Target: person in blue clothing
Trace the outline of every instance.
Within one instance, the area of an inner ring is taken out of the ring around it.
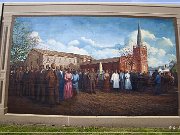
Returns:
[[[59,88],[59,95],[60,101],[64,100],[64,82],[65,84],[64,78],[65,74],[64,73],[63,68],[64,67],[60,66],[58,74]]]
[[[73,81],[73,87],[75,94],[78,94],[79,92],[78,82],[79,80],[79,75],[77,71],[74,71],[73,74],[73,78],[72,83]]]
[[[161,93],[161,76],[158,72],[157,74],[154,81],[155,81],[155,93],[153,94],[157,95],[160,95]]]

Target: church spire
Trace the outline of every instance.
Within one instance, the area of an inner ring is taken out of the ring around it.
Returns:
[[[137,41],[137,46],[139,46],[139,48],[142,44],[142,37],[141,32],[140,23],[138,23],[138,28]]]

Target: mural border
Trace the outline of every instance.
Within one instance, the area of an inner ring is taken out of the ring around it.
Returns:
[[[178,68],[178,77],[180,77],[180,47],[179,49],[180,41],[180,5],[165,5],[141,4],[119,3],[92,3],[87,3],[4,3],[4,7],[2,25],[0,45],[0,81],[2,82],[1,91],[0,116],[1,118],[0,123],[4,124],[8,123],[27,124],[27,123],[34,124],[62,125],[73,126],[99,126],[122,127],[164,127],[175,126],[180,127],[179,121],[180,119],[180,85],[178,87],[178,116],[115,116],[75,116],[53,115],[46,115],[24,114],[11,114],[7,113],[8,105],[7,107],[8,97],[9,71],[11,40],[12,35],[13,21],[14,17],[21,16],[28,16],[26,17],[35,16],[60,16],[64,15],[75,16],[79,15],[94,16],[112,16],[151,17],[170,17],[175,19],[176,35],[177,62]],[[180,79],[179,80],[178,84],[180,84]]]

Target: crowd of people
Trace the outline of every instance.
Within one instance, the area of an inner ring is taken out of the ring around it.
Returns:
[[[119,70],[111,71],[108,70],[104,71],[97,71],[93,68],[89,70],[85,69],[76,71],[78,70],[63,69],[62,66],[56,66],[54,63],[46,66],[42,65],[39,68],[39,69],[31,67],[31,68],[27,67],[24,69],[23,67],[19,67],[11,71],[10,78],[10,86],[13,91],[12,92],[17,96],[25,96],[42,103],[48,103],[51,105],[60,104],[61,101],[70,99],[75,96],[79,94],[80,91],[86,92],[90,94],[96,94],[96,89],[101,90],[105,92],[118,91],[124,91],[128,93],[132,91],[144,91],[151,87],[153,94],[158,95],[164,92],[167,92],[177,81],[177,74],[173,74],[170,72],[161,73],[156,70],[151,76],[149,73],[138,73],[135,71],[130,71],[132,72]]]

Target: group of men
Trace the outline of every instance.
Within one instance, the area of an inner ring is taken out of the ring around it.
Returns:
[[[177,86],[177,82],[178,80],[176,71],[175,73],[167,72],[158,72],[156,69],[151,75],[148,71],[148,73],[139,73],[134,70],[130,71],[131,72],[127,71],[119,70],[121,71],[116,70],[114,71],[110,71],[106,70],[105,72],[103,71],[100,75],[99,71],[95,71],[94,68],[92,71],[88,70],[84,70],[82,74],[82,79],[81,79],[84,85],[83,86],[84,90],[88,91],[89,88],[91,92],[93,87],[94,90],[95,88],[95,87],[102,90],[110,89],[107,91],[113,91],[111,90],[120,91],[126,91],[124,92],[137,91],[142,92],[144,91],[151,90],[153,94],[158,95],[162,93],[166,93],[169,90],[175,85]],[[92,78],[93,78],[94,82],[93,85],[91,79],[88,80],[88,75],[90,74],[94,73]],[[104,77],[108,75],[109,77],[107,81],[106,78],[107,77]],[[107,84],[108,82],[108,86]]]
[[[174,73],[174,74],[170,72],[166,72],[162,73],[157,71],[156,69],[155,71],[152,75],[152,79],[154,80],[155,86],[154,93],[155,95],[159,95],[163,93],[167,93],[169,89],[170,91],[172,87],[172,86],[176,86],[177,87],[178,78],[177,76],[177,72]]]
[[[160,93],[165,93],[169,90],[170,90],[172,86],[176,85],[177,87],[177,73],[172,74],[170,71],[162,72],[158,72],[158,70],[155,70],[152,75],[148,72],[149,73],[139,73],[135,71],[128,72],[128,71],[123,72],[121,69],[119,73],[116,71],[116,72],[112,74],[112,78],[114,75],[118,76],[115,78],[116,83],[115,87],[113,84],[113,88],[119,89],[121,90],[125,90],[126,92],[135,91],[141,91],[152,90],[153,94],[158,95],[162,94]],[[113,82],[115,83],[114,80]],[[111,81],[112,79],[111,77]]]
[[[63,70],[62,66],[56,66],[54,63],[46,66],[42,65],[39,68],[39,69],[31,67],[32,68],[26,67],[24,70],[23,67],[18,67],[14,72],[12,69],[10,76],[10,85],[14,91],[12,92],[18,96],[26,96],[43,103],[55,104],[59,104],[61,101],[66,99],[67,92],[73,93],[73,95],[77,95],[80,91],[87,92],[91,94],[96,93],[96,88],[103,90],[109,91],[113,90],[125,90],[126,92],[135,91],[145,91],[148,87],[153,86],[154,93],[158,95],[163,91],[166,92],[170,87],[173,83],[176,78],[169,72],[161,74],[156,71],[151,75],[148,73],[138,73],[134,71],[129,72],[120,70],[110,71],[106,70],[104,73],[104,71],[100,72],[94,69],[86,70],[87,69],[77,71],[73,70],[69,71],[69,69]],[[65,76],[68,71],[70,75],[70,79],[66,80]],[[71,81],[67,85],[65,89],[66,81]]]
[[[64,100],[64,82],[64,71],[62,71],[62,67],[57,66],[53,63],[52,65],[51,63],[51,68],[48,64],[45,69],[43,64],[39,68],[39,69],[31,67],[30,69],[28,66],[24,69],[22,68],[24,67],[17,67],[15,71],[11,71],[10,80],[10,86],[12,86],[14,91],[12,92],[17,96],[25,96],[43,103],[55,104],[59,104],[61,100]]]

